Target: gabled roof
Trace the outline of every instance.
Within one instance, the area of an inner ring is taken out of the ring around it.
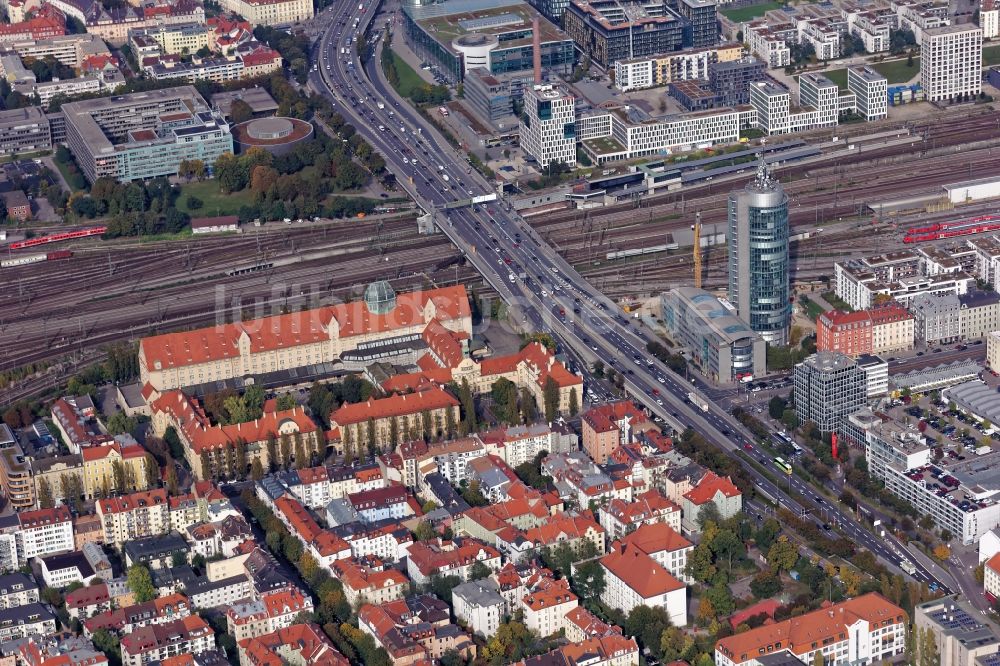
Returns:
[[[242,339],[252,353],[280,350],[332,339],[384,333],[413,327],[428,320],[427,315],[446,321],[470,317],[468,297],[463,285],[424,291],[409,292],[396,295],[396,307],[387,314],[373,314],[362,300],[248,321],[214,326],[183,332],[169,333],[143,338],[140,344],[140,356],[149,370],[179,367],[240,357],[239,347]]]
[[[814,650],[813,646],[846,640],[848,628],[859,620],[868,622],[872,626],[886,622],[893,624],[907,622],[906,611],[891,603],[879,594],[873,592],[780,622],[769,624],[738,634],[718,640],[715,647],[737,664],[757,657],[759,647],[776,646],[776,650],[788,648],[797,656]]]
[[[646,599],[684,588],[684,584],[639,548],[626,544],[615,544],[611,552],[599,560],[603,567],[635,592],[639,596]]]
[[[366,402],[350,404],[346,403],[330,414],[330,421],[340,426],[367,422],[369,418],[377,419],[417,414],[425,410],[434,410],[451,407],[456,407],[460,404],[452,395],[441,389],[435,387],[412,394],[396,395],[374,400],[370,399]]]
[[[633,532],[622,538],[623,543],[633,546],[651,556],[655,553],[666,551],[671,552],[688,548],[693,548],[693,544],[665,523],[654,523],[641,526]]]
[[[740,491],[731,481],[729,477],[720,477],[712,472],[708,472],[702,478],[698,484],[690,491],[683,496],[697,506],[701,506],[715,499],[716,495],[720,493],[728,498],[737,497],[741,495]]]

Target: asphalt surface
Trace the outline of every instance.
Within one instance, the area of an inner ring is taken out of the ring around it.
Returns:
[[[434,213],[439,227],[509,305],[511,316],[527,329],[551,332],[585,368],[598,359],[624,375],[626,390],[652,413],[681,431],[689,426],[746,466],[760,493],[796,514],[814,516],[818,524],[838,525],[844,535],[896,567],[905,558],[894,540],[876,537],[844,509],[818,497],[815,491],[793,475],[780,488],[757,472],[748,462],[747,455],[779,474],[769,456],[754,444],[754,437],[723,408],[710,401],[704,411],[686,400],[692,388],[706,395],[699,379],[687,381],[647,354],[646,345],[653,335],[625,317],[614,303],[587,282],[549,246],[502,200],[445,209],[445,205],[496,193],[472,168],[464,155],[452,148],[431,126],[382,79],[378,62],[384,39],[379,39],[366,65],[359,62],[355,40],[361,38],[376,9],[372,4],[359,11],[356,5],[340,3],[323,11],[313,22],[327,26],[314,47],[309,86],[333,101],[335,108],[383,156],[390,171],[425,211]],[[932,576],[918,565],[917,580],[935,581]]]

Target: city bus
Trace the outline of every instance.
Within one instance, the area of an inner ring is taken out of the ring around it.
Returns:
[[[792,474],[792,469],[791,465],[784,461],[784,459],[780,457],[776,457],[774,460],[774,464],[782,471],[786,474]]]

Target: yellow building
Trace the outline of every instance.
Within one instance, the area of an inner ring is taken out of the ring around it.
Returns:
[[[214,40],[207,25],[195,23],[180,23],[176,24],[164,24],[129,31],[129,39],[135,53],[140,53],[142,49],[136,48],[136,41],[151,40],[158,44],[162,54],[194,54],[202,48],[210,48],[210,36]]]
[[[203,452],[207,453],[210,472],[221,477],[229,477],[230,465],[237,465],[235,446],[239,440],[243,443],[246,469],[241,472],[247,473],[256,458],[266,470],[269,466],[268,440],[273,437],[279,445],[282,438],[289,438],[288,447],[292,456],[297,453],[297,439],[301,440],[306,453],[323,453],[325,445],[319,428],[301,406],[288,410],[262,413],[261,417],[248,422],[222,426],[213,425],[199,404],[177,389],[161,394],[153,393],[150,400],[153,432],[161,438],[169,427],[173,427],[181,441],[189,465],[198,480],[205,480],[201,457]]]
[[[76,477],[79,483],[78,487],[83,489],[83,468],[81,455],[75,454],[34,460],[31,463],[36,496],[39,495],[43,482],[47,483],[54,499],[66,498],[71,487],[70,477]]]
[[[221,0],[220,4],[223,9],[240,15],[252,24],[269,25],[290,24],[312,18],[314,14],[313,4],[312,0]]]
[[[113,492],[133,492],[148,489],[146,465],[148,456],[143,448],[137,445],[122,447],[116,442],[108,445],[84,448],[82,452],[84,492],[86,498],[91,499],[99,495],[104,495],[106,490]],[[122,479],[116,479],[116,470],[119,466]],[[118,487],[120,482],[123,487]]]
[[[430,387],[421,391],[353,404],[345,404],[330,414],[331,429],[339,431],[339,453],[343,453],[346,447],[355,453],[362,452],[371,443],[382,450],[393,448],[400,442],[408,438],[412,430],[422,434],[424,430],[423,422],[425,412],[429,417],[433,436],[447,428],[448,422],[447,412],[451,411],[453,424],[459,424],[459,402],[450,394],[438,387]],[[393,423],[395,423],[395,441],[393,441]]]
[[[368,287],[363,300],[260,319],[144,338],[139,345],[140,380],[158,391],[336,361],[348,351],[362,359],[366,353],[378,358],[374,348],[406,343],[422,333],[434,319],[450,330],[472,333],[471,313],[464,285],[396,295],[387,282],[377,282]]]

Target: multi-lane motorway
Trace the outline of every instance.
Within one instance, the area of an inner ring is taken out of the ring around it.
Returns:
[[[610,300],[590,285],[501,200],[446,209],[444,205],[494,193],[491,187],[470,166],[464,155],[451,148],[430,124],[396,94],[378,73],[378,54],[363,64],[358,57],[355,40],[361,39],[377,8],[338,3],[314,19],[326,27],[314,48],[309,87],[333,100],[336,110],[362,134],[385,159],[388,169],[421,207],[435,215],[439,227],[509,305],[513,319],[526,329],[549,331],[584,364],[600,360],[623,374],[626,390],[653,413],[680,430],[690,426],[748,467],[760,491],[794,513],[813,515],[818,522],[838,525],[845,536],[897,567],[903,558],[900,548],[872,534],[841,507],[824,500],[795,476],[779,487],[750,467],[749,457],[776,471],[766,453],[755,446],[753,437],[728,412],[711,402],[705,412],[686,401],[688,392],[698,388],[647,355],[648,331],[625,317]],[[935,579],[918,565],[917,579],[930,582]]]

